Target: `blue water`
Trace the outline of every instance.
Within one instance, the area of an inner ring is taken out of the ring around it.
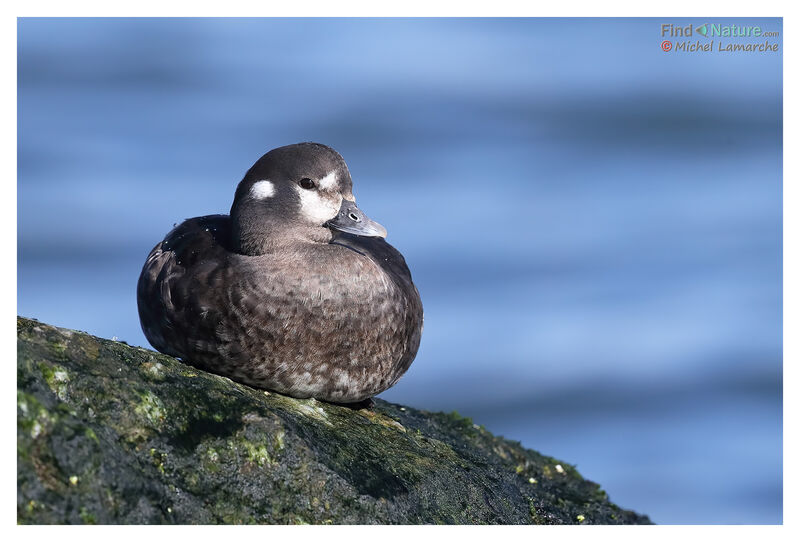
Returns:
[[[122,20],[22,19],[19,24],[18,313],[52,323],[146,346],[136,313],[135,284],[146,254],[176,222],[192,216],[228,212],[236,184],[261,153],[284,144],[313,139],[335,147],[349,163],[360,207],[390,230],[388,240],[405,254],[422,296],[426,315],[422,347],[409,373],[383,398],[430,410],[457,410],[497,433],[577,465],[586,477],[600,482],[614,501],[664,523],[780,523],[782,519],[782,53],[663,53],[660,25],[727,21],[639,19],[549,20]],[[783,33],[779,18],[736,22]]]

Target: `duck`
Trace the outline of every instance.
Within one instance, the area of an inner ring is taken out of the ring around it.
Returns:
[[[221,375],[244,384],[297,398],[312,398],[337,404],[365,402],[394,385],[409,368],[419,350],[424,318],[420,295],[402,254],[385,240],[388,231],[357,207],[350,172],[340,153],[321,143],[305,142],[272,149],[257,160],[237,185],[229,215],[216,214],[187,219],[172,229],[149,253],[137,282],[137,304],[141,326],[147,340],[157,350],[203,370]]]

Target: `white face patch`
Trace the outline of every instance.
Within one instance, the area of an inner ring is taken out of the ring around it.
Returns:
[[[319,185],[321,189],[326,190],[334,189],[337,185],[337,175],[335,171],[329,173],[324,177],[319,180]]]
[[[274,185],[271,181],[267,180],[260,180],[253,184],[250,190],[250,196],[256,199],[264,199],[272,197],[275,193],[275,189]]]
[[[341,203],[341,196],[337,195],[335,199],[321,197],[320,193],[315,190],[306,190],[295,184],[295,189],[299,195],[301,212],[309,222],[320,225],[335,217],[338,213]]]

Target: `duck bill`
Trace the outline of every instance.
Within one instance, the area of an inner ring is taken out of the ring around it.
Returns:
[[[387,231],[382,225],[372,220],[362,211],[356,206],[355,202],[343,199],[339,212],[334,218],[328,221],[325,225],[331,229],[360,236],[377,237],[386,237]]]

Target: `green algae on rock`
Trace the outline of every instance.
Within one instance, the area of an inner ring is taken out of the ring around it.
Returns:
[[[376,400],[373,408],[359,410],[313,400],[300,400],[251,388],[188,366],[169,356],[18,317],[18,480],[17,511],[19,523],[62,524],[158,523],[305,524],[609,524],[649,523],[648,517],[614,506],[597,484],[583,479],[574,467],[495,436],[458,414],[433,413]]]

